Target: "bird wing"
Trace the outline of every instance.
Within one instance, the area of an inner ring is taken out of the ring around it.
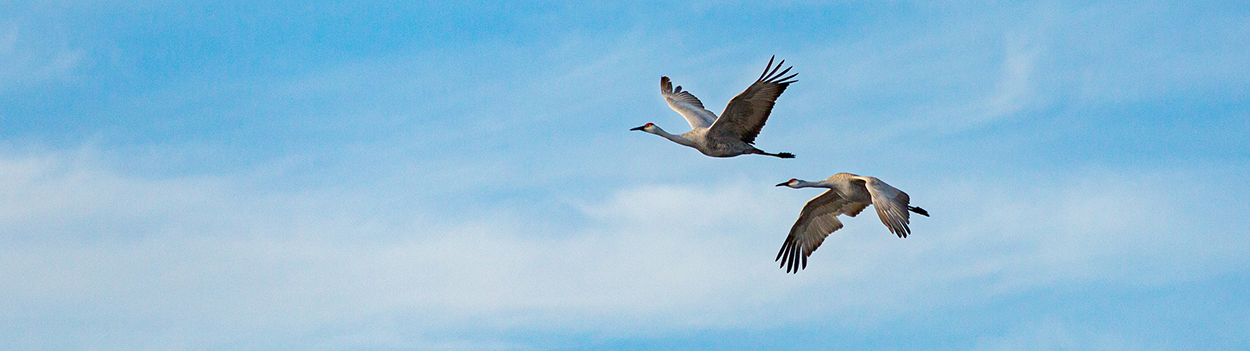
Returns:
[[[853,217],[857,216],[860,213],[869,205],[868,203],[854,202],[849,202],[843,206],[841,210],[843,214]]]
[[[850,202],[831,189],[807,202],[803,209],[799,218],[793,226],[775,260],[780,261],[785,258],[781,265],[787,269],[787,273],[796,273],[800,269],[799,264],[805,269],[807,263],[807,259],[822,243],[829,234],[843,227],[837,217]]]
[[[798,74],[781,77],[793,67],[787,68],[779,73],[776,72],[784,63],[784,59],[773,68],[771,59],[764,72],[757,81],[730,101],[721,115],[710,128],[710,132],[719,137],[738,138],[747,143],[753,143],[769,116],[778,96],[783,93],[787,86],[796,81],[790,80]]]
[[[874,206],[882,222],[888,227],[891,232],[904,239],[910,234],[908,209],[909,197],[905,192],[893,187],[874,177],[859,177],[855,179],[863,182],[871,197]]]
[[[667,76],[661,78],[661,92],[671,109],[682,115],[690,125],[692,129],[703,128],[708,128],[716,120],[716,116],[710,111],[705,109],[700,100],[692,94],[687,91],[682,91],[680,85],[675,88]]]

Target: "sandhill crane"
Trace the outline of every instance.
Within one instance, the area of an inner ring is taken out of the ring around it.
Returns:
[[[774,56],[770,60],[763,73],[757,81],[729,102],[719,118],[704,107],[699,99],[679,86],[674,88],[668,77],[661,77],[661,92],[670,107],[684,117],[691,126],[691,131],[678,135],[671,134],[652,123],[631,129],[659,135],[679,144],[694,148],[706,155],[714,157],[730,157],[746,154],[759,154],[785,158],[794,158],[793,153],[768,153],[754,147],[753,142],[768,118],[777,98],[793,80],[797,73],[782,78],[792,67],[777,73],[784,61],[779,62],[776,67],[772,66]]]
[[[909,196],[901,190],[897,189],[874,177],[867,177],[846,173],[838,173],[824,180],[809,182],[796,179],[792,179],[777,185],[795,188],[816,187],[829,188],[826,192],[808,201],[802,210],[800,216],[790,231],[775,261],[782,261],[781,266],[786,268],[788,273],[797,273],[799,269],[806,267],[807,259],[822,243],[829,234],[843,227],[837,216],[843,214],[854,217],[870,204],[874,206],[881,220],[891,232],[900,238],[904,238],[910,234],[908,210],[924,216],[930,216],[925,209],[909,206]],[[802,268],[798,267],[801,260]]]

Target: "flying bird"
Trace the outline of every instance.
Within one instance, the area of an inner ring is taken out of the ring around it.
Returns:
[[[777,72],[784,63],[784,59],[773,67],[773,56],[760,78],[744,91],[736,96],[729,102],[719,118],[704,107],[699,99],[678,85],[675,89],[668,77],[660,77],[661,92],[670,107],[684,117],[692,128],[689,132],[676,135],[668,133],[652,122],[630,130],[642,131],[660,136],[682,145],[694,148],[707,156],[718,157],[731,157],[746,154],[758,154],[786,158],[794,158],[792,153],[770,153],[760,150],[753,146],[754,141],[768,118],[778,96],[783,93],[787,86],[797,80],[791,80],[798,73],[783,77],[793,67]]]
[[[922,208],[909,206],[909,196],[902,191],[889,185],[875,177],[868,177],[847,173],[839,173],[823,180],[811,182],[796,179],[792,179],[777,185],[793,188],[818,187],[830,189],[822,194],[808,201],[784,242],[775,261],[781,261],[781,266],[789,273],[795,273],[806,267],[808,258],[822,243],[829,234],[843,227],[837,216],[843,214],[854,217],[870,204],[874,206],[880,219],[891,232],[901,238],[905,238],[910,234],[909,223],[909,211],[928,217],[928,212]]]

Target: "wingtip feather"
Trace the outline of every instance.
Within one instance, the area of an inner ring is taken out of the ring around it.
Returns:
[[[785,60],[781,60],[775,67],[769,67],[772,68],[771,72],[766,74],[765,76],[770,78],[764,80],[772,80],[771,77],[774,77],[776,72],[784,65]],[[766,71],[767,73],[767,68]]]
[[[772,64],[775,58],[774,54],[770,59],[769,63],[766,66],[766,68],[759,78],[757,78],[757,82],[759,80],[763,80],[766,75],[767,75],[768,71],[772,68]]]
[[[784,75],[790,71],[793,67],[792,66],[787,68],[779,73],[771,76],[773,78],[775,78]],[[775,82],[779,82],[782,80],[772,79],[768,79],[771,81]]]
[[[784,78],[779,79],[775,80],[778,84],[785,85],[797,82],[797,80],[789,80],[795,77],[799,73],[795,73],[791,75]]]

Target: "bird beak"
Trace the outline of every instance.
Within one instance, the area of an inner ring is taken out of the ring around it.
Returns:
[[[641,131],[645,128],[645,124],[644,126],[640,126],[635,128],[630,129],[630,131]]]
[[[780,186],[784,186],[788,184],[790,182],[787,182],[789,181],[785,182],[775,185],[779,187]]]

